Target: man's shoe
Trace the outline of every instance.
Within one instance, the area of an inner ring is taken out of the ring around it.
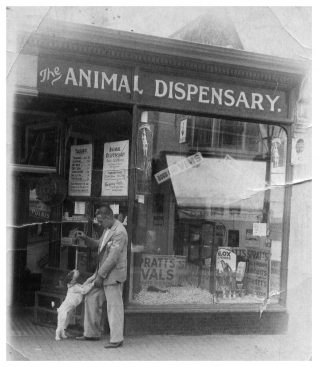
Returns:
[[[123,341],[119,341],[121,342],[111,343],[111,342],[105,345],[104,348],[108,349],[109,348],[117,348],[123,346]]]
[[[97,341],[101,339],[98,337],[93,337],[79,336],[80,337],[76,337],[75,339],[81,341]]]

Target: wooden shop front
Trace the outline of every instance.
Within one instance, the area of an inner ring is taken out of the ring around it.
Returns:
[[[68,269],[79,268],[84,277],[95,270],[96,252],[88,250],[74,238],[74,232],[79,229],[96,238],[102,234],[94,218],[95,210],[106,202],[126,225],[129,238],[128,257],[128,276],[124,293],[126,334],[149,333],[274,332],[286,329],[288,314],[286,307],[288,264],[288,248],[291,187],[291,136],[296,100],[305,69],[301,63],[252,53],[91,27],[49,21],[30,37],[17,64],[17,79],[14,91],[12,177],[16,195],[15,208],[24,207],[12,216],[13,224],[27,224],[22,231],[15,229],[13,248],[19,247],[22,256],[13,258],[13,267],[19,274],[38,275],[38,283],[29,293],[36,291],[36,319],[54,320],[55,310],[49,311],[49,298],[56,294],[57,305],[65,292],[61,279]],[[23,287],[21,277],[12,283],[15,294]]]

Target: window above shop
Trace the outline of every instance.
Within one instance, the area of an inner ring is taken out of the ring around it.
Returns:
[[[218,150],[226,148],[231,151],[235,151],[247,154],[250,153],[262,153],[264,148],[261,142],[260,130],[258,125],[239,121],[234,121],[214,118],[194,117],[190,123],[190,129],[186,132],[190,135],[189,140],[192,147],[205,150],[213,148]]]

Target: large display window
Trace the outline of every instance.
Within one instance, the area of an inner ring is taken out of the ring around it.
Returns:
[[[265,124],[177,114],[155,111],[143,111],[137,129],[136,178],[132,232],[129,300],[132,305],[153,305],[192,304],[203,305],[245,303],[260,303],[269,298],[273,303],[279,300],[280,284],[287,138],[285,130],[279,126]]]

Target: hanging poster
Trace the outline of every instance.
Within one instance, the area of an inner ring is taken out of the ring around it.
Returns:
[[[179,139],[179,143],[185,143],[187,138],[187,119],[183,119],[185,120],[180,121],[180,126]]]
[[[102,178],[102,196],[128,196],[128,173],[129,151],[129,140],[125,140],[123,141],[104,143],[103,175]]]
[[[137,180],[137,194],[146,194],[151,193],[152,171],[153,137],[154,125],[147,122],[143,122],[138,125],[137,142]]]
[[[68,192],[69,196],[90,196],[91,192],[92,163],[92,144],[86,144],[84,145],[77,145],[71,146],[70,160],[69,181]]]

